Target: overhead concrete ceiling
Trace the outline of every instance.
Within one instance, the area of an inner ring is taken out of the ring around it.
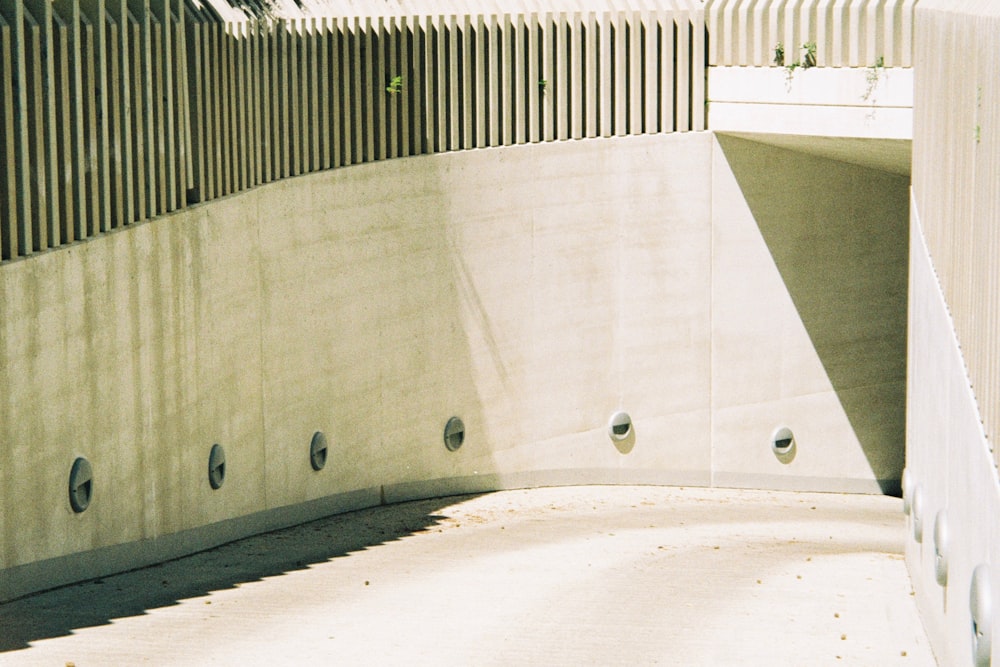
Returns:
[[[813,136],[753,133],[724,132],[718,134],[724,134],[777,147],[862,166],[909,177],[911,173],[912,140]]]

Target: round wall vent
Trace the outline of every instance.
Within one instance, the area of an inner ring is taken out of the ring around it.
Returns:
[[[72,465],[69,478],[69,498],[72,509],[76,513],[81,513],[87,509],[92,499],[93,491],[93,473],[91,465],[86,458],[78,457]]]
[[[310,445],[310,463],[314,471],[319,471],[323,469],[326,463],[327,458],[328,446],[326,436],[320,431],[316,431],[312,437]]]
[[[773,431],[770,440],[770,446],[773,453],[779,461],[786,464],[791,462],[794,458],[796,453],[796,443],[794,435],[790,428],[786,426],[780,426]]]
[[[465,426],[462,420],[458,416],[453,416],[448,421],[445,426],[443,437],[446,448],[450,451],[455,451],[459,449],[464,442],[465,434]]]
[[[225,480],[226,470],[225,452],[222,446],[218,444],[214,444],[210,451],[208,470],[208,476],[211,488],[217,490],[222,486]]]
[[[616,442],[625,440],[632,431],[632,421],[630,416],[627,412],[619,411],[612,415],[608,424],[608,433],[610,438]]]

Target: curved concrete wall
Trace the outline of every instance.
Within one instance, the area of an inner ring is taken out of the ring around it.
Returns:
[[[0,400],[0,598],[177,555],[254,532],[346,509],[419,496],[542,484],[627,482],[868,491],[898,484],[902,453],[905,288],[906,178],[735,139],[697,133],[544,144],[393,160],[285,180],[52,252],[1,265]],[[94,501],[82,515],[72,512],[66,488],[70,465],[80,455],[94,464]],[[782,423],[795,430],[795,460],[780,462],[769,450],[771,432]],[[208,454],[213,442],[226,447],[227,481],[214,492],[207,481]],[[633,437],[615,445],[605,432],[608,418],[619,408],[632,413]],[[450,453],[441,442],[444,423],[460,415],[469,429],[462,449]],[[330,461],[320,473],[309,467],[309,442],[317,430],[330,442]]]

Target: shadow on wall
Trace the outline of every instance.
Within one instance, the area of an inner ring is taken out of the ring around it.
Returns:
[[[98,579],[23,598],[0,606],[0,653],[28,648],[30,642],[68,635],[79,629],[108,624],[114,619],[140,615],[150,610],[176,605],[182,600],[200,597],[209,593],[280,575],[426,531],[446,518],[435,513],[441,508],[456,503],[456,498],[445,498],[375,508],[331,517],[288,529],[252,537],[184,558],[104,579]]]
[[[884,494],[898,495],[905,452],[905,410],[909,178],[720,134],[716,136],[832,385]]]

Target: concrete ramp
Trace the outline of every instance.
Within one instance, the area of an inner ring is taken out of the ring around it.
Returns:
[[[248,665],[266,664],[603,665],[935,665],[918,617],[902,555],[905,527],[900,499],[876,496],[646,487],[560,487],[421,501],[355,512],[256,537],[155,567],[53,591],[0,606],[0,661],[5,665],[65,664]]]

